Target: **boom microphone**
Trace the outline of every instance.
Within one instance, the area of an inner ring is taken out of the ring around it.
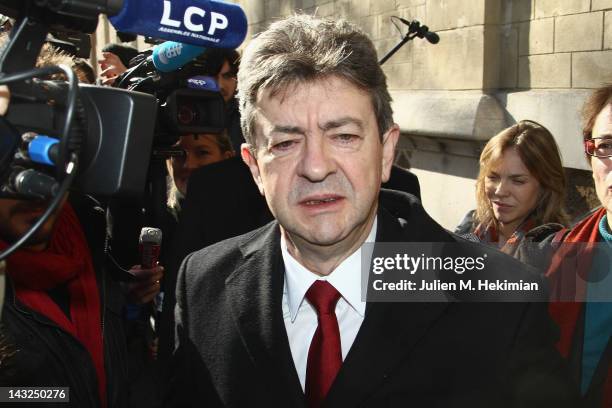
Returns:
[[[119,31],[153,37],[200,47],[225,48],[237,48],[244,40],[247,30],[247,20],[244,12],[239,5],[213,0],[123,0],[123,8],[115,15],[109,15],[111,24]]]
[[[424,25],[420,25],[419,21],[413,20],[412,22],[400,17],[397,17],[400,21],[411,28],[416,35],[420,38],[424,38],[432,44],[437,44],[440,39],[437,33],[430,31],[429,30],[428,26]]]

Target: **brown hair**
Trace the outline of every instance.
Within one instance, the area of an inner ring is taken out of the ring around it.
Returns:
[[[219,148],[221,153],[230,152],[234,152],[233,146],[229,137],[227,129],[223,129],[220,133],[204,133],[205,136],[211,136],[212,139]],[[196,139],[199,137],[199,134],[192,134],[190,135]],[[188,136],[189,134],[182,136]]]
[[[583,130],[583,140],[592,138],[592,132],[596,118],[599,114],[608,104],[612,103],[612,84],[609,84],[595,90],[594,92],[590,94],[582,108]]]
[[[230,71],[233,76],[237,76],[240,65],[240,56],[239,52],[233,49],[211,48],[204,53],[198,60],[203,65],[205,74],[215,76],[219,74],[225,61],[227,61],[230,68]]]
[[[387,89],[386,77],[378,62],[376,51],[372,42],[360,29],[344,20],[325,20],[306,15],[293,15],[283,20],[276,22],[249,43],[242,56],[241,68],[238,74],[238,89],[241,117],[241,126],[246,140],[251,146],[255,146],[255,130],[256,102],[259,91],[268,90],[274,95],[293,85],[332,76],[343,78],[369,94],[371,98],[381,137],[393,124],[390,94]]]
[[[515,148],[522,161],[532,175],[539,181],[541,188],[540,198],[533,213],[537,224],[553,223],[567,224],[568,218],[564,208],[564,204],[566,189],[566,180],[558,147],[552,135],[544,126],[529,120],[524,120],[496,134],[485,146],[480,157],[480,169],[476,185],[476,198],[477,202],[476,221],[487,228],[493,226],[498,227],[485,188],[485,180],[507,149]]]
[[[84,83],[91,84],[95,84],[96,80],[95,73],[92,67],[86,60],[79,58],[74,58],[72,67],[78,77],[80,83]]]

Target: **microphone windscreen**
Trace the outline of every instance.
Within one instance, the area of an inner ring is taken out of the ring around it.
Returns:
[[[162,239],[162,232],[159,228],[147,227],[143,227],[140,234],[139,241],[140,244],[149,243],[157,245],[161,245]]]
[[[161,1],[141,0],[124,0],[122,10],[116,15],[110,17],[111,24],[119,31],[136,34],[204,47],[221,48],[236,48],[244,41],[248,27],[246,15],[239,5],[213,0],[165,0]]]
[[[438,43],[440,39],[438,35],[434,32],[427,32],[425,35],[426,39],[432,44],[436,44]]]

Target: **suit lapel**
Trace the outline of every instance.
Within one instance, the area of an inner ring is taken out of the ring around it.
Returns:
[[[448,307],[448,303],[387,303],[378,302],[367,304],[365,317],[357,336],[327,397],[326,406],[357,406],[375,392],[392,372],[394,367],[404,362],[418,342]],[[418,223],[410,219],[407,228],[402,228],[396,218],[381,208],[378,215],[379,222],[376,242],[430,242],[450,239],[443,229],[433,222],[425,228],[411,228]]]
[[[282,302],[284,279],[284,268],[280,251],[280,233],[278,225],[275,221],[241,248],[245,261],[226,280],[231,306],[231,312],[241,338],[254,364],[268,380],[274,391],[274,398],[286,402],[287,406],[305,406],[305,400],[293,361],[282,316]]]

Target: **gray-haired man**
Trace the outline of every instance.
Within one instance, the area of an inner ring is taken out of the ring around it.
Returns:
[[[361,300],[360,255],[364,242],[453,242],[458,240],[431,219],[412,195],[379,189],[389,176],[400,128],[392,120],[391,99],[372,42],[359,30],[345,21],[328,21],[300,15],[277,22],[247,45],[238,78],[243,132],[247,141],[241,153],[277,221],[261,229],[196,252],[184,260],[177,287],[177,376],[173,393],[175,405],[197,405],[203,402],[226,406],[375,406],[566,406],[569,402],[558,354],[553,350],[546,304],[368,303]],[[528,274],[519,263],[478,245],[489,257],[489,265],[509,261],[519,276]],[[465,243],[466,251],[475,251],[476,244]]]

